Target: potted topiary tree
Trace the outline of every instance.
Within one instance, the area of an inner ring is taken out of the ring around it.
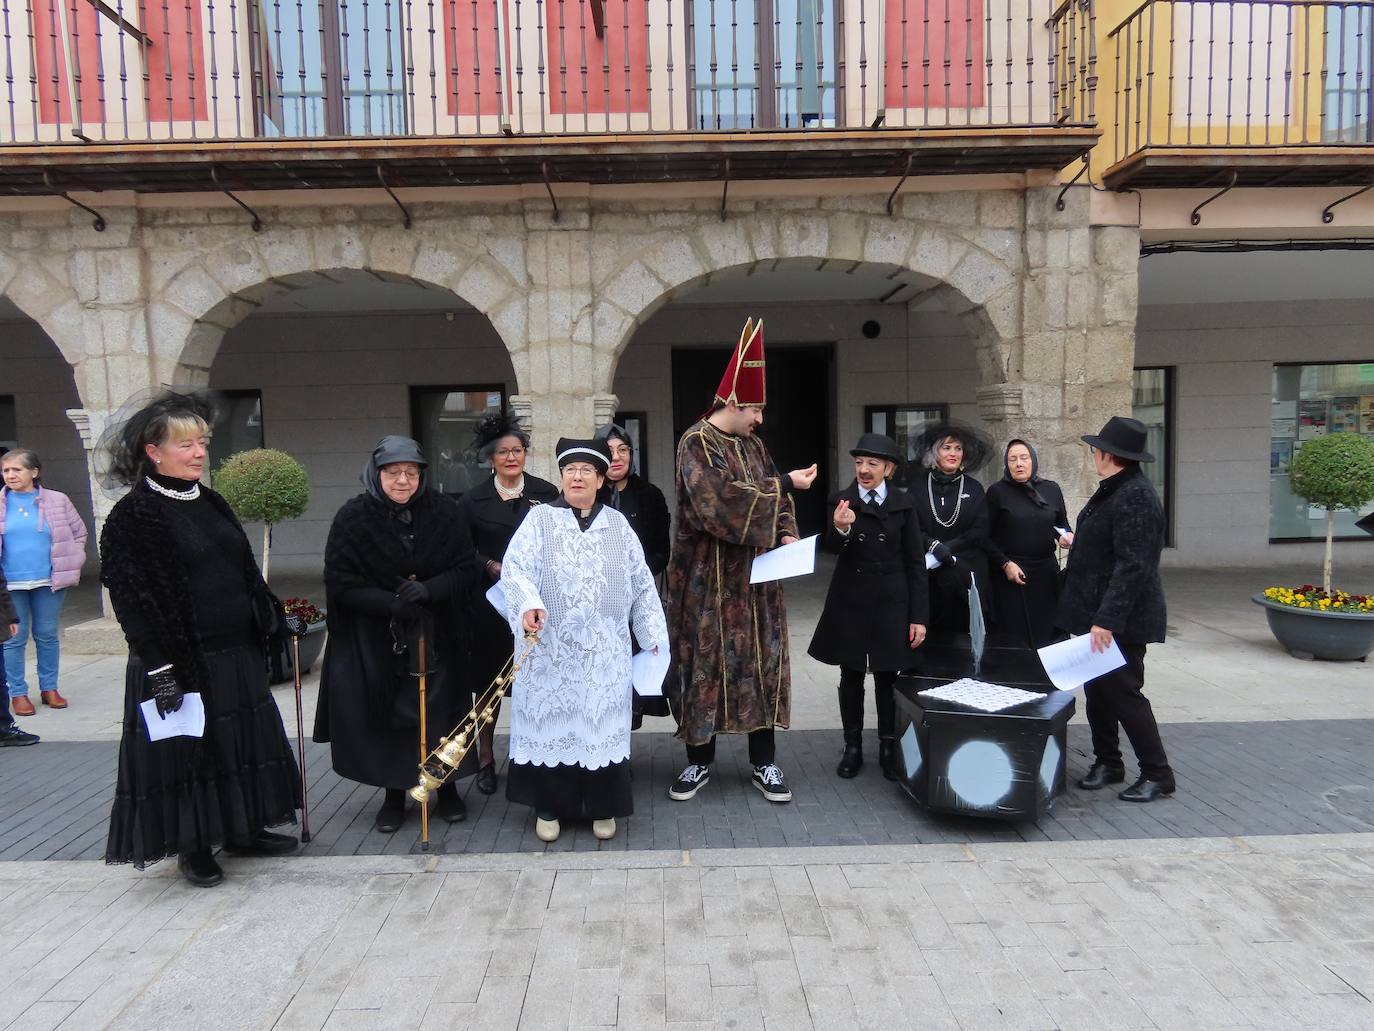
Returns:
[[[214,475],[213,484],[242,522],[261,522],[263,526],[262,571],[265,581],[269,575],[271,531],[275,525],[303,514],[309,503],[310,491],[308,478],[302,466],[286,453],[272,449],[254,449],[236,453],[225,461]],[[305,617],[307,628],[300,641],[301,673],[306,673],[317,659],[324,645],[325,615],[305,598],[288,599],[287,611],[297,611]],[[280,683],[286,679],[291,659],[290,649],[283,648],[280,654],[272,656],[272,683]]]
[[[1374,441],[1352,433],[1336,433],[1307,441],[1293,458],[1289,468],[1291,491],[1308,503],[1326,509],[1327,525],[1321,589],[1307,583],[1298,587],[1271,587],[1253,597],[1256,602],[1265,607],[1269,625],[1279,643],[1296,657],[1362,661],[1374,648],[1374,596],[1333,590],[1331,577],[1335,512],[1340,509],[1358,510],[1374,499]]]

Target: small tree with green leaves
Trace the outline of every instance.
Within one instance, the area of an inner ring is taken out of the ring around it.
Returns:
[[[302,515],[309,504],[310,490],[308,478],[302,466],[286,453],[272,449],[253,449],[235,454],[225,461],[214,475],[213,484],[242,522],[263,522],[262,574],[267,579],[269,568],[270,533],[273,525]]]
[[[1330,593],[1335,512],[1339,509],[1358,510],[1374,499],[1374,442],[1353,433],[1336,433],[1316,438],[1304,443],[1289,465],[1290,483],[1293,493],[1310,504],[1325,508],[1327,512],[1327,526],[1323,572],[1323,590]]]

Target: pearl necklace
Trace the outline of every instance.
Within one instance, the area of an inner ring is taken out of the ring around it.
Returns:
[[[181,501],[192,501],[198,498],[201,492],[199,482],[194,483],[190,488],[180,491],[162,486],[150,477],[145,477],[145,482],[149,488],[165,497]]]
[[[498,478],[494,476],[493,481],[496,489],[499,495],[506,500],[512,500],[521,496],[523,492],[525,484],[525,479],[522,473],[519,483],[514,488],[508,489],[502,486]]]
[[[960,513],[963,495],[964,476],[960,475],[957,486],[956,502],[952,516],[948,521],[942,519],[938,511],[933,490],[933,475],[927,477],[928,495],[933,516],[939,525],[946,528],[952,527],[957,521]]]

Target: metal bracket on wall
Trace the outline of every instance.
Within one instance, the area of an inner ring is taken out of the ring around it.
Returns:
[[[1214,194],[1206,198],[1195,207],[1190,214],[1190,225],[1197,226],[1201,224],[1201,214],[1202,209],[1221,197],[1234,188],[1237,181],[1238,175],[1237,170],[1232,170],[1228,184]]]
[[[556,223],[560,221],[560,213],[555,195],[552,189],[549,163],[546,161],[541,161],[541,169],[544,183],[553,208],[552,220]]]
[[[407,230],[412,229],[412,219],[410,213],[390,187],[385,177],[383,167],[379,164],[376,169],[378,178],[382,187],[401,212],[403,217],[403,227]]]
[[[894,206],[897,195],[901,188],[909,177],[911,172],[914,159],[914,153],[909,152],[907,156],[905,167],[903,172],[898,182],[888,197],[886,204],[886,212],[888,216],[892,216],[894,212]]]
[[[1063,212],[1066,207],[1065,197],[1069,189],[1081,178],[1088,172],[1090,160],[1088,155],[1084,154],[1082,166],[1078,171],[1064,186],[1059,193],[1056,200],[1055,206],[1056,212]],[[1090,178],[1089,185],[1092,185]]]
[[[724,158],[723,172],[722,173],[723,183],[722,194],[719,215],[720,221],[724,222],[727,218],[727,212],[726,207],[728,196],[728,189],[730,181],[730,160],[728,156]]]
[[[255,211],[220,182],[216,166],[210,165],[210,172],[212,180],[217,188],[233,201],[252,217],[251,230],[256,233],[261,232],[263,228],[263,222]]]
[[[51,174],[48,170],[43,170],[43,179],[45,184],[53,193],[75,206],[87,212],[93,216],[93,228],[98,232],[105,231],[107,224],[102,214],[89,206],[73,198],[54,184]]]
[[[1374,188],[1374,182],[1363,187],[1334,201],[1323,209],[1320,220],[1325,224],[1331,224],[1334,220],[1334,209],[1344,203],[1358,197]]]

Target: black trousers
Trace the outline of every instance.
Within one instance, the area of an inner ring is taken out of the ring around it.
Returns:
[[[867,671],[840,666],[840,687],[847,689],[857,689],[862,691]],[[873,671],[875,690],[881,692],[892,688],[898,675],[897,671]]]
[[[769,727],[750,732],[747,736],[750,763],[756,767],[775,762],[775,741],[773,728]],[[710,765],[714,760],[716,748],[716,737],[701,745],[685,745],[689,762],[700,765]]]
[[[1085,684],[1086,712],[1097,763],[1116,769],[1124,769],[1124,762],[1120,748],[1119,727],[1124,729],[1138,760],[1141,774],[1152,780],[1169,781],[1173,778],[1151,704],[1143,693],[1145,645],[1117,641],[1126,661],[1125,666]]]

